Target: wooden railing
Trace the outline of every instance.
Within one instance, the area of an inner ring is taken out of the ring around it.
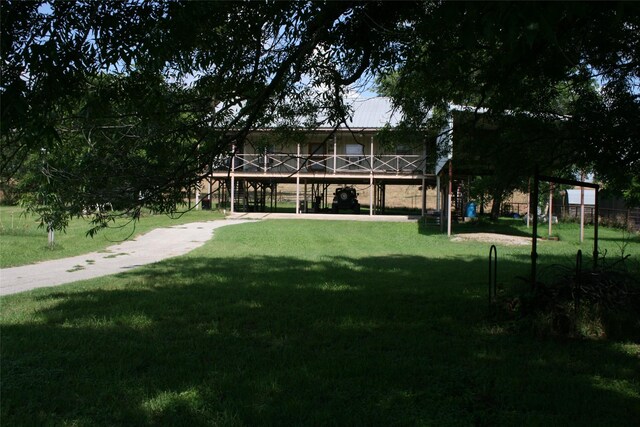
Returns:
[[[232,167],[235,172],[246,171],[281,174],[286,173],[295,174],[300,168],[300,172],[323,172],[329,174],[352,173],[369,173],[373,172],[404,174],[424,171],[425,160],[423,156],[417,155],[361,155],[357,156],[344,154],[330,154],[297,156],[296,154],[278,153],[268,153],[266,154],[238,154],[219,159],[214,166],[214,170],[228,170]]]

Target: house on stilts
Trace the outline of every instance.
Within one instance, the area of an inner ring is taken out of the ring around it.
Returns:
[[[393,108],[390,99],[383,97],[353,99],[351,118],[336,128],[327,126],[298,132],[283,133],[273,129],[262,129],[251,132],[243,142],[231,148],[213,164],[200,189],[203,207],[224,209],[228,212],[263,212],[288,211],[298,215],[327,212],[340,213],[355,213],[372,216],[389,214],[387,197],[399,188],[413,187],[418,195],[415,213],[443,226],[464,218],[470,180],[473,175],[491,173],[483,159],[465,152],[465,146],[475,141],[467,127],[479,128],[491,134],[493,130],[490,123],[471,119],[467,110],[459,107],[452,108],[448,122],[438,133],[398,131],[393,128],[401,122],[401,113]],[[287,210],[278,207],[279,193],[283,189],[294,196]]]
[[[437,135],[427,136],[423,133],[411,136],[391,137],[388,131],[400,121],[400,113],[394,110],[388,98],[376,97],[353,101],[351,118],[340,127],[321,127],[299,134],[281,134],[270,129],[255,130],[239,145],[232,147],[213,164],[201,187],[202,206],[223,208],[230,212],[268,212],[278,209],[278,192],[284,187],[295,193],[295,207],[291,210],[297,214],[320,212],[357,213],[374,216],[387,213],[386,194],[395,186],[414,186],[420,190],[421,198],[418,208],[423,215],[441,210],[443,200],[436,171],[437,159]],[[357,209],[347,198],[359,197]]]

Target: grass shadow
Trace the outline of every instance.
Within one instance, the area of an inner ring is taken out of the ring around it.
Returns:
[[[173,259],[151,267],[135,270],[95,289],[96,282],[15,296],[4,300],[5,309],[13,301],[33,300],[34,322],[10,321],[11,311],[3,313],[2,342],[2,420],[8,425],[48,424],[105,425],[404,425],[427,424],[469,425],[510,424],[625,424],[638,419],[637,359],[613,344],[590,342],[554,342],[512,335],[486,322],[485,284],[486,260],[475,257],[440,259],[410,255],[362,257],[329,256],[313,261],[278,256],[212,258],[199,256]],[[501,262],[502,274],[514,274],[526,268],[518,259]],[[465,275],[449,279],[452,271],[466,271]]]

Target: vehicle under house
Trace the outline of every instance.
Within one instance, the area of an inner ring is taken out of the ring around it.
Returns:
[[[295,214],[318,212],[361,213],[371,215],[384,214],[386,209],[386,194],[390,186],[415,185],[420,189],[421,198],[420,207],[423,215],[429,210],[433,213],[441,208],[443,202],[436,167],[444,164],[436,161],[436,137],[427,138],[423,136],[390,142],[384,135],[385,126],[394,126],[401,119],[387,98],[378,97],[354,101],[352,118],[345,124],[337,128],[318,128],[305,134],[281,136],[268,129],[256,131],[249,135],[241,146],[233,147],[230,153],[213,165],[201,188],[202,206],[209,207],[214,204],[231,212],[248,211],[272,211],[277,209],[279,186],[295,190]],[[366,191],[366,199],[351,200],[359,195],[353,190],[353,186]],[[431,197],[431,206],[427,206],[427,191],[437,193]]]

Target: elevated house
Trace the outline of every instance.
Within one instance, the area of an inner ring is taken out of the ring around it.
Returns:
[[[353,114],[349,121],[336,129],[320,127],[308,132],[283,134],[272,129],[255,131],[214,165],[202,188],[205,206],[216,203],[232,212],[243,211],[269,211],[277,208],[279,186],[286,185],[295,189],[295,213],[331,211],[336,206],[333,202],[334,197],[351,197],[338,190],[355,186],[368,189],[367,200],[358,200],[363,207],[363,214],[373,215],[385,213],[385,195],[388,187],[396,185],[415,185],[421,189],[422,198],[420,206],[423,214],[427,211],[426,197],[429,190],[438,192],[436,169],[436,136],[426,138],[422,136],[390,138],[385,126],[394,126],[400,121],[400,114],[392,109],[391,103],[386,97],[367,98],[353,101]]]

